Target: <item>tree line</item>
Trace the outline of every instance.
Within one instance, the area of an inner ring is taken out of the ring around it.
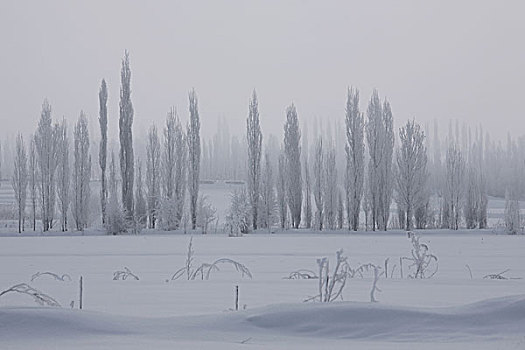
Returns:
[[[148,129],[145,151],[145,165],[134,154],[133,122],[134,113],[131,95],[131,71],[128,51],[122,59],[119,110],[119,157],[108,151],[107,82],[102,79],[99,92],[99,117],[100,137],[97,174],[100,180],[100,221],[110,234],[145,228],[169,230],[207,226],[216,211],[199,192],[200,179],[244,179],[247,187],[233,195],[227,220],[230,233],[237,234],[259,229],[286,228],[369,230],[443,228],[487,228],[488,195],[506,196],[505,225],[513,233],[520,230],[519,201],[522,195],[525,140],[508,138],[506,147],[491,140],[479,127],[475,131],[450,124],[447,138],[440,138],[436,123],[433,135],[414,120],[409,120],[396,131],[390,102],[374,90],[368,101],[366,111],[361,111],[359,89],[348,88],[344,116],[334,134],[317,132],[310,146],[307,133],[302,137],[297,108],[293,103],[286,108],[282,143],[272,134],[264,144],[260,123],[258,95],[254,89],[248,104],[245,138],[230,137],[226,127],[218,127],[212,140],[201,140],[198,98],[194,89],[189,92],[189,123],[184,127],[175,108],[169,110],[161,130],[154,124]],[[81,111],[73,130],[73,140],[71,144],[67,121],[53,122],[51,105],[45,99],[36,130],[27,142],[20,133],[16,138],[11,182],[15,193],[19,232],[23,231],[28,218],[34,231],[38,216],[45,232],[57,226],[63,231],[71,230],[68,215],[74,219],[74,229],[82,231],[90,225],[89,215],[92,193],[90,183],[94,172],[90,148],[91,143],[86,115]],[[73,149],[72,166],[69,153]]]

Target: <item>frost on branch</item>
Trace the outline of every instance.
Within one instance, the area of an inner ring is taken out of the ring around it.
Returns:
[[[317,279],[319,278],[314,271],[306,269],[300,269],[290,273],[289,276],[283,278],[286,279]]]
[[[11,288],[7,289],[0,293],[0,297],[8,293],[13,292],[24,294],[26,294],[33,297],[35,302],[42,306],[62,307],[55,299],[44,293],[36,289],[25,283],[21,283],[13,286]]]
[[[411,240],[412,246],[411,257],[400,257],[401,273],[401,277],[403,277],[402,269],[403,267],[402,262],[406,260],[410,262],[409,269],[413,271],[412,273],[407,276],[410,278],[431,278],[437,273],[438,267],[438,260],[436,256],[430,253],[428,245],[420,242],[420,236],[417,234],[412,232],[408,232],[409,237]]]
[[[186,260],[185,265],[178,270],[172,275],[171,280],[175,280],[180,278],[186,274],[187,280],[194,280],[200,276],[201,280],[208,280],[212,271],[220,271],[218,266],[222,264],[229,264],[234,266],[237,271],[241,274],[241,278],[246,276],[251,279],[253,277],[251,273],[248,268],[244,265],[234,260],[227,258],[222,258],[218,259],[212,263],[202,263],[198,268],[194,268],[194,252],[192,244],[192,239],[191,237],[188,247],[188,251]]]
[[[304,301],[332,302],[340,298],[342,301],[342,293],[345,287],[348,278],[353,278],[357,276],[363,277],[363,273],[370,271],[373,271],[374,275],[374,279],[370,295],[371,302],[378,302],[375,298],[375,291],[382,292],[377,286],[378,281],[383,272],[380,272],[382,268],[371,263],[362,265],[354,269],[349,264],[346,256],[343,255],[343,250],[341,249],[336,252],[336,266],[330,274],[329,259],[325,257],[317,260],[319,271],[318,295],[309,298]]]
[[[48,275],[52,277],[56,280],[59,281],[68,282],[72,281],[71,277],[67,274],[60,275],[50,272],[38,272],[34,274],[33,274],[31,278],[31,282],[43,275]]]
[[[124,266],[124,271],[115,271],[113,275],[113,280],[125,280],[129,277],[131,277],[135,279],[135,280],[139,280],[139,277],[133,273],[132,272],[129,268],[125,267]]]

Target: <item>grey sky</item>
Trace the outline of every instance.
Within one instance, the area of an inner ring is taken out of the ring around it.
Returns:
[[[217,116],[226,116],[230,121],[231,129],[244,130],[249,98],[253,87],[258,91],[263,132],[281,132],[286,106],[294,100],[301,118],[343,118],[346,87],[352,85],[361,89],[361,107],[364,111],[373,87],[390,100],[395,118],[398,123],[414,117],[422,122],[455,118],[472,123],[481,122],[495,137],[503,137],[508,130],[517,136],[525,131],[523,100],[525,92],[524,2],[446,1],[208,1],[163,2],[149,1],[5,1],[0,2],[0,137],[20,130],[31,131],[35,128],[44,96],[52,103],[55,118],[67,117],[72,122],[83,108],[94,125],[98,112],[98,91],[101,79],[106,77],[109,87],[110,128],[117,128],[120,63],[125,48],[130,51],[132,74],[132,98],[135,109],[135,133],[141,134],[152,121],[162,123],[171,105],[176,106],[183,121],[187,119],[187,91],[194,86],[198,92],[203,134],[209,136],[217,124]]]

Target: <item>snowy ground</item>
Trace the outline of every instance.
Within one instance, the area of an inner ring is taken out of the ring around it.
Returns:
[[[146,347],[192,349],[302,349],[335,348],[391,349],[424,347],[428,349],[463,349],[476,347],[486,349],[525,349],[525,279],[525,236],[494,235],[491,231],[471,233],[425,232],[422,238],[439,258],[439,273],[431,280],[400,279],[398,266],[392,278],[379,280],[378,304],[369,303],[371,276],[350,280],[344,294],[345,302],[329,305],[302,303],[303,299],[316,294],[317,280],[283,280],[290,272],[301,268],[316,269],[316,258],[326,256],[332,259],[336,250],[343,247],[352,265],[370,262],[381,264],[390,257],[390,267],[399,263],[399,257],[410,254],[411,244],[404,233],[314,234],[303,231],[299,233],[266,234],[259,233],[233,239],[222,235],[195,235],[193,239],[196,263],[212,261],[220,257],[229,257],[245,264],[252,271],[253,279],[242,279],[233,268],[226,266],[207,281],[167,281],[185,261],[189,236],[149,234],[138,236],[30,237],[5,237],[0,239],[0,290],[23,281],[56,298],[64,309],[38,308],[27,295],[7,294],[0,298],[0,349],[56,349],[85,348],[142,349]],[[30,283],[31,276],[39,270],[71,275],[73,282],[58,282],[45,275]],[[141,280],[112,281],[113,272],[128,266]],[[84,277],[84,311],[70,310],[70,301],[78,305],[78,277]],[[519,279],[491,280],[481,278],[486,274],[499,272],[510,269],[505,276]],[[235,285],[239,285],[241,311],[233,312]],[[467,263],[473,272],[471,280]]]

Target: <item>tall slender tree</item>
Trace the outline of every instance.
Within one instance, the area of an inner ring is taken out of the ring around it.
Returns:
[[[359,219],[364,186],[364,125],[364,116],[359,110],[359,90],[352,88],[348,90],[345,121],[346,127],[346,143],[345,147],[346,157],[345,189],[346,195],[347,218],[349,230],[357,231],[359,227]]]
[[[46,98],[43,103],[41,115],[35,135],[35,146],[37,157],[39,180],[39,188],[42,223],[43,232],[47,231],[53,227],[53,223],[55,200],[55,179],[57,164],[57,141],[56,143],[57,128],[52,126],[51,107]]]
[[[106,212],[108,192],[106,180],[107,152],[107,100],[108,96],[106,83],[104,78],[102,79],[101,86],[99,92],[99,123],[101,135],[99,150],[99,164],[101,171],[101,190],[100,194],[102,218],[102,223],[105,224],[106,220]]]
[[[147,152],[146,175],[147,198],[148,220],[149,228],[155,228],[156,226],[157,217],[160,201],[160,156],[161,158],[160,144],[156,126],[152,125],[148,132]]]
[[[90,187],[91,163],[91,157],[89,152],[90,140],[89,142],[88,122],[85,114],[81,112],[74,131],[74,161],[73,180],[74,188],[73,217],[78,231],[82,231],[87,228],[89,211]]]
[[[282,150],[279,155],[278,162],[278,175],[276,187],[277,197],[277,202],[281,227],[282,229],[286,228],[288,214],[287,210],[286,195],[287,184],[286,163],[286,158]]]
[[[29,179],[28,177],[29,184],[29,188],[31,200],[31,217],[32,223],[31,221],[33,231],[36,231],[36,217],[37,195],[37,181],[38,183],[37,174],[37,163],[35,145],[35,140],[33,136],[30,137],[29,156]]]
[[[190,201],[190,214],[192,229],[196,229],[197,217],[197,205],[199,189],[200,157],[201,153],[200,136],[200,125],[197,96],[194,88],[189,94],[189,109],[190,117],[187,129],[187,136],[189,160],[188,180]]]
[[[314,175],[314,188],[313,193],[316,206],[315,225],[318,230],[322,231],[324,226],[324,210],[325,206],[324,201],[324,195],[323,186],[325,181],[324,178],[324,160],[323,141],[320,135],[315,146],[314,161],[313,169]]]
[[[14,161],[14,171],[12,180],[12,184],[15,194],[16,204],[18,216],[18,232],[21,233],[24,229],[27,187],[27,157],[25,144],[22,135],[18,134],[16,141],[16,151]]]
[[[287,180],[288,178],[287,189],[287,200],[292,222],[291,223],[293,228],[299,228],[301,220],[302,194],[301,158],[300,133],[296,108],[294,104],[293,104],[286,109],[286,122],[284,128],[284,149],[286,158]]]
[[[249,115],[247,119],[247,133],[248,155],[248,193],[251,209],[253,230],[256,230],[258,221],[259,193],[260,181],[261,165],[262,135],[259,121],[258,102],[256,92],[254,89],[249,105]]]
[[[122,62],[121,75],[120,102],[119,133],[120,143],[120,163],[122,186],[122,202],[127,220],[132,220],[134,210],[133,204],[134,166],[133,139],[132,132],[132,128],[134,112],[131,100],[131,72],[129,60],[129,54],[126,49]]]
[[[398,207],[404,214],[403,222],[405,223],[405,229],[408,231],[413,228],[413,218],[415,213],[415,209],[421,206],[420,200],[426,198],[422,195],[426,189],[426,182],[429,175],[427,171],[427,151],[425,145],[425,136],[419,125],[413,121],[409,121],[399,130],[400,145],[396,152],[395,182],[396,186],[396,200]]]
[[[60,222],[61,224],[61,229],[63,232],[68,230],[68,212],[70,200],[70,180],[71,182],[69,159],[69,140],[67,128],[67,122],[64,118],[58,129],[57,141],[60,152],[58,152],[57,182],[57,191],[59,206],[59,210],[61,214]]]

